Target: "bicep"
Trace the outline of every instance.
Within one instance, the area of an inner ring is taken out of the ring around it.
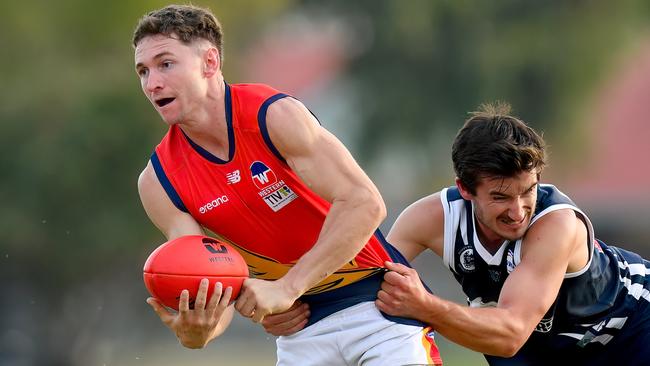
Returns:
[[[334,135],[318,124],[316,120],[300,102],[291,98],[286,98],[273,103],[269,108],[267,116],[267,125],[270,137],[273,143],[292,169],[310,189],[326,200],[332,202],[350,192],[355,188],[363,188],[375,195],[379,195],[378,191],[367,175],[363,171],[346,148]]]
[[[575,215],[567,210],[560,210],[549,214],[536,222],[528,231],[522,242],[522,258],[519,264],[506,280],[499,299],[499,307],[507,308],[514,317],[524,322],[528,328],[532,329],[548,310],[556,299],[567,269],[569,257],[573,249],[575,234]]]
[[[202,228],[189,214],[181,211],[172,203],[157,178],[150,161],[147,166],[141,174],[138,180],[138,189],[141,201],[148,216],[157,228],[170,240],[185,235],[204,235]]]

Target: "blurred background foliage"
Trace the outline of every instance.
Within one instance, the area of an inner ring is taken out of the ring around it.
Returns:
[[[504,100],[512,104],[516,114],[543,132],[551,147],[551,165],[545,176],[589,209],[603,238],[650,256],[648,223],[650,199],[646,186],[649,129],[644,127],[650,107],[650,88],[628,86],[620,80],[648,80],[650,69],[650,4],[647,0],[537,1],[363,0],[355,1],[273,0],[194,1],[213,10],[225,28],[225,76],[229,82],[267,82],[302,99],[349,148],[381,190],[389,208],[389,217],[381,228],[387,231],[398,213],[411,201],[453,183],[449,154],[451,141],[468,113],[485,101]],[[141,14],[168,4],[161,1],[115,1],[98,3],[78,0],[28,1],[0,3],[0,200],[0,292],[0,365],[132,365],[275,364],[274,340],[246,321],[237,319],[228,334],[202,351],[184,351],[143,302],[147,295],[141,280],[141,268],[149,252],[164,240],[143,213],[136,190],[136,178],[166,129],[142,94],[133,67],[132,31]],[[435,292],[461,302],[465,300],[438,260],[427,255],[415,263]],[[481,356],[439,338],[448,365],[484,364]],[[609,152],[598,147],[609,140],[624,159],[599,166],[614,181],[593,179],[581,168],[598,165]],[[617,140],[598,131],[622,131]],[[616,95],[634,106],[611,102]],[[633,128],[630,119],[642,122]]]

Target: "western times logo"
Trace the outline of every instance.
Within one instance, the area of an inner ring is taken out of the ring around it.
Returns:
[[[283,180],[279,180],[274,172],[264,163],[260,161],[254,161],[250,167],[252,181],[259,190],[258,194],[271,209],[276,212],[285,206],[290,202],[294,200],[298,196],[293,191]]]
[[[270,185],[277,183],[277,178],[275,174],[267,165],[260,161],[256,161],[251,164],[250,168],[252,180],[256,187],[261,190],[264,189]]]

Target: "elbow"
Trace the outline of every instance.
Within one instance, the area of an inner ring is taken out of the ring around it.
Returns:
[[[374,231],[385,218],[387,215],[387,210],[384,202],[378,191],[374,187],[362,186],[350,191],[331,202],[341,207],[343,211],[345,211],[357,218],[359,224],[362,224],[363,227],[369,227]]]
[[[368,214],[372,219],[376,227],[386,218],[387,214],[387,209],[385,204],[380,194],[376,191],[371,191],[373,192],[369,192],[367,200]]]
[[[508,336],[504,337],[497,347],[494,351],[493,355],[501,357],[508,358],[512,357],[517,354],[526,342],[530,334],[525,332],[525,330],[520,330],[518,331],[514,331]]]
[[[497,351],[494,355],[501,357],[508,358],[512,357],[517,354],[517,353],[521,348],[524,344],[516,341],[512,342],[504,343]]]

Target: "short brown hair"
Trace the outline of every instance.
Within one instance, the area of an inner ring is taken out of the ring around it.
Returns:
[[[188,44],[198,39],[204,39],[209,41],[217,48],[220,58],[223,63],[223,44],[222,42],[223,34],[221,26],[219,22],[209,9],[199,7],[191,5],[170,5],[161,9],[152,11],[142,17],[139,21],[134,31],[132,42],[135,48],[144,37],[156,35],[177,36],[181,42]]]
[[[487,177],[512,177],[522,172],[531,171],[536,168],[540,174],[546,164],[545,142],[542,137],[524,122],[510,115],[510,107],[507,103],[499,102],[495,104],[484,104],[479,107],[479,111],[471,113],[470,117],[458,133],[452,147],[452,159],[455,172],[462,184],[470,193],[475,194],[480,179]]]

